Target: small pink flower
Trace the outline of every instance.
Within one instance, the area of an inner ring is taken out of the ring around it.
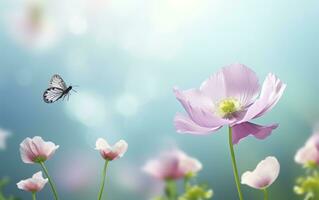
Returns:
[[[311,163],[315,163],[315,164],[319,165],[319,133],[315,133],[308,139],[305,145],[298,150],[295,156],[295,162],[297,162],[299,164],[303,164],[303,165]]]
[[[192,173],[195,174],[202,169],[202,165],[197,159],[190,157],[183,152],[179,150],[175,150],[171,151],[167,151],[162,153],[158,159],[154,159],[147,162],[143,168],[143,171],[158,179],[164,180],[169,179],[178,179],[183,178],[187,175]]]
[[[228,126],[232,127],[233,135],[233,144],[237,144],[242,139],[250,135],[260,139],[264,139],[271,134],[272,131],[277,128],[278,124],[273,124],[265,126],[251,123],[251,120],[261,117],[275,106],[281,97],[286,87],[284,83],[274,75],[270,73],[266,78],[261,88],[258,79],[254,72],[246,66],[239,64],[235,64],[223,68],[218,72],[214,74],[208,79],[197,89],[191,89],[183,91],[174,88],[175,95],[186,111],[186,115],[178,113],[175,117],[174,122],[176,130],[181,133],[188,133],[192,134],[203,135],[215,132],[224,126]]]
[[[99,138],[96,142],[96,147],[95,149],[100,151],[101,156],[106,160],[110,160],[111,161],[122,157],[126,152],[128,148],[128,145],[126,141],[122,140],[118,141],[117,143],[112,146],[108,144],[108,143],[105,139],[101,138]]]
[[[16,184],[19,189],[31,192],[37,192],[43,189],[43,188],[48,181],[47,177],[46,179],[43,178],[42,173],[41,171],[38,172],[31,177],[33,178],[29,178],[25,180],[22,180]]]
[[[59,147],[60,146],[56,145],[52,142],[48,142],[44,141],[41,137],[37,136],[33,137],[35,138],[27,138],[21,142],[20,147],[20,154],[23,162],[29,164],[38,163],[43,162],[51,158],[55,152]]]
[[[278,161],[275,157],[267,157],[266,159],[261,161],[257,166],[254,171],[248,171],[243,174],[241,178],[241,183],[247,185],[256,189],[264,189],[270,186],[277,178],[279,174],[280,169],[280,165]]]

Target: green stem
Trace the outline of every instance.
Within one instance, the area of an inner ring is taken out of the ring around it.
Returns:
[[[102,174],[102,179],[99,193],[98,200],[101,200],[102,199],[102,195],[104,190],[106,175],[108,163],[110,161],[106,160],[104,166]]]
[[[191,176],[187,175],[184,177],[184,187],[185,193],[190,185]]]
[[[6,199],[5,198],[2,193],[2,191],[0,191],[0,200]]]
[[[32,192],[32,200],[36,200],[36,193],[34,192]]]
[[[58,198],[58,194],[54,184],[50,176],[49,175],[48,171],[44,163],[45,162],[40,162],[40,164],[46,176],[46,178],[48,178],[50,186],[51,186],[52,191],[54,195],[55,200],[56,200],[60,199]]]
[[[177,198],[177,186],[175,181],[173,180],[166,180],[165,191],[166,196],[168,200],[176,200]]]
[[[241,189],[240,184],[238,173],[238,171],[236,161],[233,145],[232,138],[232,129],[229,125],[229,146],[231,155],[233,171],[234,176],[237,188],[238,194],[240,200],[243,200],[243,197]]]
[[[263,190],[264,196],[264,200],[268,200],[268,192],[266,188],[264,189]]]
[[[189,178],[188,177],[184,177],[184,181],[183,184],[185,192],[186,192],[189,185]]]

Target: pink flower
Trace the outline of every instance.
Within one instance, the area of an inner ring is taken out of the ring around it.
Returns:
[[[172,151],[167,151],[162,153],[158,159],[154,159],[147,162],[143,168],[143,171],[154,177],[158,179],[164,180],[169,179],[178,179],[183,178],[187,175],[191,174],[195,174],[202,169],[202,165],[197,159],[190,157],[183,152],[179,150],[174,150]]]
[[[106,160],[110,160],[111,161],[120,158],[126,153],[128,146],[128,144],[123,140],[118,141],[117,143],[112,146],[108,144],[108,142],[102,138],[99,138],[96,142],[96,147],[95,149],[100,151],[101,156]]]
[[[27,138],[21,142],[20,147],[20,154],[23,162],[26,163],[30,164],[43,162],[51,158],[55,152],[59,147],[59,146],[51,142],[45,142],[41,137],[37,136],[33,137],[35,138]]]
[[[19,189],[31,192],[37,192],[43,189],[43,188],[48,181],[47,177],[46,179],[43,178],[42,173],[41,171],[38,172],[31,177],[33,178],[29,178],[25,180],[22,180],[16,184]]]
[[[174,121],[177,132],[203,135],[214,132],[226,125],[232,126],[233,132],[233,143],[236,144],[243,138],[251,134],[259,139],[263,139],[270,135],[271,133],[278,125],[276,124],[265,126],[254,124],[249,121],[263,115],[274,107],[281,97],[286,87],[274,74],[268,74],[261,89],[256,75],[252,70],[241,64],[235,64],[223,68],[218,72],[213,75],[207,80],[203,82],[199,89],[192,89],[184,91],[174,89],[176,97],[180,102],[186,111],[188,115],[177,114]]]
[[[295,162],[299,163],[297,164],[302,164],[304,165],[313,163],[319,165],[319,133],[315,133],[309,138],[304,146],[298,150],[295,156]]]
[[[278,161],[275,157],[267,157],[266,159],[261,161],[257,166],[254,171],[248,171],[243,174],[241,178],[241,183],[247,185],[256,189],[264,189],[270,186],[277,178],[279,174],[280,169],[280,165]]]

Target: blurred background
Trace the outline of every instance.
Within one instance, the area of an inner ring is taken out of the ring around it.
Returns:
[[[222,129],[215,134],[204,136],[180,135],[175,132],[172,121],[176,112],[183,110],[171,92],[174,86],[186,89],[199,86],[203,80],[223,66],[234,63],[243,63],[257,72],[261,83],[269,71],[279,76],[288,86],[280,102],[270,113],[257,121],[263,124],[277,122],[281,125],[266,141],[248,137],[235,147],[240,173],[254,168],[259,161],[270,155],[276,156],[281,164],[280,176],[270,189],[270,199],[281,199],[290,200],[299,199],[293,193],[294,180],[303,171],[292,159],[296,151],[312,133],[319,118],[319,83],[318,34],[319,2],[315,0],[303,1],[203,0],[16,0],[0,0],[0,128],[9,133],[5,145],[1,145],[0,156],[0,176],[9,176],[12,182],[4,191],[29,200],[31,195],[17,189],[15,183],[30,176],[40,170],[39,166],[22,164],[19,153],[19,144],[26,137],[41,136],[46,140],[50,140],[61,146],[53,158],[46,163],[57,184],[61,199],[76,200],[96,199],[103,162],[98,152],[94,150],[96,138],[104,137],[112,143],[124,138],[129,144],[129,149],[124,158],[111,163],[106,190],[108,199],[115,200],[146,200],[160,192],[161,184],[141,171],[142,165],[163,150],[177,146],[188,154],[199,159],[205,166],[197,179],[213,187],[216,200],[237,198],[227,143],[226,129]],[[60,74],[68,84],[80,85],[68,100],[48,105],[43,102],[42,95],[54,73]],[[262,194],[243,185],[245,199],[262,199]],[[39,199],[51,199],[51,192],[48,185],[39,195]]]

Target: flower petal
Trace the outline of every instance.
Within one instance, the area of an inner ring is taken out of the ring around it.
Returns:
[[[41,179],[42,178],[43,179],[42,171],[40,171],[36,173],[31,177],[34,179]]]
[[[31,151],[30,147],[29,149],[29,145],[31,142],[31,138],[27,137],[29,138],[27,138],[20,143],[20,153],[22,161],[25,163],[31,164],[34,163],[33,158],[37,156]]]
[[[122,140],[119,141],[115,144],[113,148],[114,149],[113,151],[119,156],[117,157],[122,157],[126,152],[128,148],[128,145],[126,141]]]
[[[96,142],[96,148],[94,149],[98,150],[102,150],[109,149],[111,150],[111,147],[106,140],[102,138],[98,138]]]
[[[107,160],[113,160],[119,158],[123,156],[127,150],[128,146],[127,142],[123,140],[118,141],[115,145],[111,146],[110,146],[106,140],[102,138],[98,138],[96,142],[96,148],[94,149],[99,150],[99,151],[102,157]]]
[[[42,155],[44,156],[48,159],[50,159],[55,152],[59,147],[59,145],[55,145],[54,143],[49,141],[47,142],[44,141],[41,137],[37,136],[35,136],[32,140],[33,147],[37,153],[38,155]]]
[[[308,146],[315,146],[319,152],[319,133],[314,133],[307,141],[305,145]]]
[[[237,144],[240,140],[246,137],[251,134],[252,135],[259,139],[263,139],[270,135],[272,131],[278,127],[278,124],[274,124],[266,126],[262,126],[257,124],[255,124],[248,122],[243,122],[245,123],[238,124],[233,126],[232,129],[233,138],[232,139],[233,144]]]
[[[143,171],[156,178],[159,179],[163,180],[168,179],[173,179],[175,180],[180,179],[184,177],[190,173],[196,173],[202,169],[202,164],[196,159],[189,156],[180,150],[176,149],[174,150],[162,152],[159,158],[150,160],[144,165],[143,170]]]
[[[277,103],[281,97],[286,87],[286,84],[285,84],[279,79],[274,75],[270,73],[266,78],[263,84],[260,96],[248,109],[243,119],[236,123],[239,123],[237,124],[248,121],[255,118],[259,117],[265,113],[273,108]]]
[[[213,101],[208,98],[208,97],[203,95],[199,90],[191,89],[192,90],[181,91],[175,88],[174,91],[176,97],[180,102],[181,103],[188,114],[192,121],[200,126],[206,127],[209,128],[220,126],[231,123],[231,121],[227,119],[223,119],[215,115],[214,110],[214,106]]]
[[[248,171],[243,174],[241,178],[241,183],[257,189],[262,189],[266,188],[272,184],[277,178],[279,174],[280,169],[280,165],[278,161],[275,157],[267,157],[266,159],[261,161],[257,166],[254,171]]]
[[[209,128],[200,126],[194,122],[187,116],[185,116],[179,113],[177,113],[174,119],[174,121],[175,129],[180,133],[187,133],[199,135],[205,135],[213,132],[216,131],[222,127],[223,126],[218,126],[213,128]]]
[[[157,160],[149,160],[144,166],[142,169],[142,171],[158,179],[165,179],[163,169],[162,171],[161,163]]]
[[[296,163],[304,165],[310,162],[314,162],[318,164],[319,164],[319,152],[315,145],[306,145],[299,149],[295,155],[294,159]]]
[[[43,172],[39,171],[30,178],[23,180],[17,183],[17,187],[22,190],[33,192],[37,192],[43,189],[43,188],[48,181],[47,177],[46,179],[43,178],[42,173]]]
[[[244,65],[240,64],[233,64],[223,68],[218,72],[214,74],[207,80],[201,85],[200,90],[205,94],[212,98],[215,103],[223,99],[230,98],[236,98],[240,102],[242,106],[246,107],[254,101],[258,94],[260,86],[259,87],[258,78],[254,72],[250,69]]]
[[[180,165],[179,166],[185,174],[190,173],[190,172],[193,173],[197,173],[198,171],[202,170],[203,167],[201,162],[198,160],[197,159],[185,156],[185,158],[180,161]]]
[[[20,147],[20,154],[23,162],[26,163],[31,164],[37,162],[37,160],[35,159],[41,158],[43,162],[44,161],[50,159],[55,152],[59,147],[60,146],[56,145],[52,142],[48,142],[44,141],[41,137],[37,136],[33,137],[35,138],[27,138],[21,142]]]

